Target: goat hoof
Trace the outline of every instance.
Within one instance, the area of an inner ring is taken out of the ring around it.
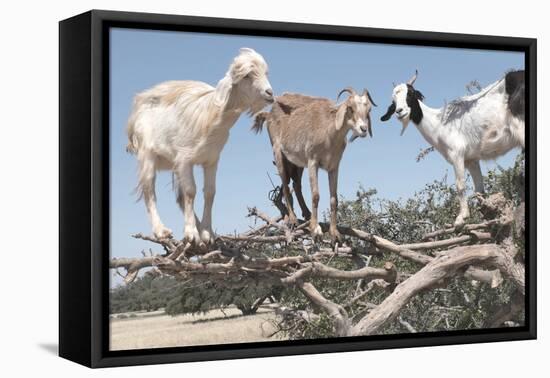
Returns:
[[[186,227],[184,231],[184,240],[185,240],[190,243],[198,245],[201,241],[201,239],[198,231],[196,227],[192,227],[188,228]]]
[[[296,227],[298,225],[298,221],[296,217],[297,216],[288,216],[287,220],[286,222],[288,227],[292,229]]]
[[[215,236],[212,230],[203,229],[200,234],[200,238],[204,244],[209,245],[214,244],[215,238]]]
[[[334,243],[338,242],[339,244],[342,240],[342,237],[338,230],[330,230],[330,234],[332,242]]]
[[[155,231],[154,232],[154,236],[158,239],[165,239],[170,238],[173,236],[172,232],[169,228],[163,227]]]
[[[318,238],[322,236],[323,234],[322,230],[319,224],[312,224],[310,227],[310,232],[313,238]]]
[[[460,217],[459,217],[455,220],[454,225],[454,226],[456,229],[460,229],[465,225],[465,221],[464,218]]]
[[[304,219],[305,220],[307,221],[311,219],[311,213],[302,213],[302,215]]]

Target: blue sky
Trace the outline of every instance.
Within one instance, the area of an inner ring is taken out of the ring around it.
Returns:
[[[224,75],[231,61],[241,47],[250,47],[262,54],[269,65],[270,81],[276,95],[287,91],[334,98],[343,87],[352,86],[358,91],[367,87],[378,107],[373,110],[373,138],[358,139],[347,147],[340,166],[339,195],[352,199],[360,183],[367,188],[376,188],[380,196],[391,199],[406,198],[432,180],[440,178],[452,169],[438,153],[432,153],[419,163],[414,160],[420,150],[429,146],[411,123],[403,137],[399,136],[401,125],[393,118],[384,124],[379,119],[391,101],[392,82],[405,82],[417,68],[420,73],[415,87],[423,93],[427,106],[438,107],[466,93],[465,85],[475,78],[484,86],[500,78],[508,69],[524,67],[524,53],[474,50],[307,40],[123,29],[111,29],[110,144],[111,172],[111,256],[138,256],[146,244],[129,236],[138,232],[150,234],[151,229],[143,201],[137,202],[133,190],[137,182],[137,165],[135,157],[125,152],[127,141],[125,129],[133,98],[136,93],[165,80],[201,80],[214,86]],[[251,222],[246,216],[248,206],[256,206],[274,216],[277,212],[266,196],[272,187],[267,176],[268,172],[277,186],[279,180],[272,162],[272,154],[267,132],[257,135],[249,131],[252,121],[247,115],[242,115],[231,131],[230,138],[221,155],[217,179],[217,191],[213,213],[213,226],[219,234],[246,230]],[[170,174],[162,171],[157,177],[157,193],[159,212],[164,223],[175,232],[175,237],[182,238],[183,218],[172,191]],[[326,172],[320,172],[321,211],[328,208],[328,186]],[[512,151],[495,162],[482,163],[483,172],[496,165],[509,166],[518,151]],[[195,169],[198,192],[195,207],[200,218],[202,209],[202,169]],[[304,176],[304,195],[310,200],[307,172]]]

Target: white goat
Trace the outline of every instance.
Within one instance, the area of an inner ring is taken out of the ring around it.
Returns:
[[[220,154],[229,136],[229,131],[243,112],[256,113],[269,103],[273,102],[273,92],[267,77],[268,67],[263,57],[252,49],[242,48],[231,64],[224,78],[220,80],[215,88],[203,82],[191,81],[171,81],[162,83],[137,95],[134,100],[133,110],[128,122],[127,132],[129,141],[127,150],[137,156],[139,167],[139,178],[138,189],[145,202],[155,237],[164,238],[171,236],[171,230],[165,227],[161,220],[156,207],[155,182],[156,170],[173,170],[177,192],[177,201],[184,213],[185,222],[184,239],[196,243],[212,243],[214,239],[211,215],[215,189],[216,171]],[[193,165],[202,165],[204,172],[204,209],[202,219],[199,223],[194,211],[194,201],[196,189],[193,171]]]
[[[331,215],[329,232],[334,241],[339,239],[340,235],[337,229],[337,186],[339,165],[346,145],[346,135],[351,129],[352,133],[350,140],[360,137],[365,137],[368,133],[372,136],[370,112],[373,105],[376,107],[367,89],[360,96],[351,88],[344,88],[338,96],[345,92],[349,93],[348,99],[339,105],[327,99],[287,93],[277,97],[270,112],[262,112],[257,115],[252,129],[258,134],[266,121],[275,160],[282,182],[282,187],[287,209],[289,223],[295,225],[297,221],[292,204],[292,198],[288,185],[292,178],[295,193],[302,210],[302,214],[307,220],[310,216],[310,231],[315,238],[323,234],[318,222],[318,204],[319,200],[318,177],[318,168],[328,171],[330,194]],[[304,167],[308,168],[312,193],[312,213],[306,206],[300,186]]]
[[[381,120],[386,122],[394,112],[402,124],[402,136],[411,119],[422,135],[454,168],[456,179],[456,185],[460,203],[460,211],[455,221],[455,226],[461,226],[470,215],[465,190],[465,167],[470,172],[476,192],[484,193],[483,180],[479,161],[495,159],[516,147],[524,147],[525,132],[524,71],[514,71],[505,75],[505,77],[485,87],[477,94],[460,98],[439,109],[432,109],[423,103],[424,96],[413,87],[418,72],[406,83],[395,86],[392,96],[392,103]]]

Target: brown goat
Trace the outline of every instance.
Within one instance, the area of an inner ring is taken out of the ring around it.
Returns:
[[[337,185],[339,164],[346,146],[346,134],[352,129],[351,141],[358,137],[365,137],[368,132],[372,136],[370,113],[371,108],[374,104],[367,89],[360,96],[351,88],[344,88],[337,97],[346,91],[350,95],[342,104],[336,104],[329,99],[286,93],[276,98],[270,112],[263,112],[257,115],[252,129],[258,134],[266,121],[275,161],[282,181],[282,187],[288,213],[288,221],[292,226],[298,222],[293,209],[292,197],[288,186],[292,178],[295,193],[305,219],[310,219],[310,232],[315,238],[323,234],[318,222],[318,204],[319,200],[318,177],[318,169],[322,168],[328,172],[330,192],[330,202],[331,212],[329,232],[333,240],[341,239],[337,227]],[[308,168],[312,193],[312,213],[308,209],[302,194],[301,180],[304,167]]]

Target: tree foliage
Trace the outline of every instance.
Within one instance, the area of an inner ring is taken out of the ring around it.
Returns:
[[[110,290],[110,314],[137,311],[155,311],[165,307],[168,302],[173,299],[176,290],[180,284],[173,277],[154,277],[150,275],[146,275],[127,285],[120,285]]]
[[[419,242],[425,234],[452,224],[458,210],[457,190],[449,184],[446,176],[427,185],[408,199],[390,200],[379,198],[375,189],[359,188],[354,199],[340,199],[338,218],[338,224],[354,227],[382,237],[400,244]],[[514,285],[507,281],[494,289],[488,284],[456,277],[444,286],[419,294],[405,307],[396,320],[386,325],[381,333],[388,334],[410,332],[448,331],[491,327],[494,314],[500,309],[510,305],[513,298],[518,295]],[[280,331],[291,339],[326,337],[334,336],[333,324],[327,314],[316,309],[298,290],[290,288],[284,291],[281,302],[285,306],[301,310],[319,313],[318,317],[311,321],[302,321],[292,317],[284,317],[278,324]],[[519,154],[513,166],[506,169],[500,167],[488,172],[485,178],[485,187],[488,194],[500,192],[518,205],[524,196],[524,154]],[[360,282],[316,279],[311,282],[328,299],[336,303],[347,304],[360,292],[367,288]],[[370,309],[379,304],[386,298],[391,287],[374,287],[364,297],[345,308],[352,319],[364,316]],[[380,256],[370,259],[370,266],[380,266],[387,261],[394,263],[402,281],[419,270],[418,264],[400,258],[394,254],[382,251]],[[475,199],[470,199],[470,207],[472,215],[471,222],[481,221],[479,205]],[[354,269],[349,260],[335,258],[330,266],[342,269]],[[522,324],[525,315],[522,309],[517,317],[515,324]],[[523,250],[523,236],[515,240]],[[365,243],[359,240],[352,243]]]
[[[252,283],[240,288],[230,289],[226,286],[207,281],[200,281],[190,280],[181,282],[170,276],[156,277],[149,275],[144,275],[128,285],[120,285],[110,291],[110,310],[112,314],[117,313],[139,311],[154,311],[162,309],[169,315],[204,313],[212,309],[225,308],[234,304],[244,315],[254,314],[266,298],[273,296],[278,297],[280,293],[280,289]]]
[[[274,292],[273,288],[251,283],[245,286],[237,288],[228,288],[224,285],[206,281],[197,283],[193,285],[183,285],[177,289],[177,293],[173,299],[169,301],[165,310],[168,314],[175,315],[183,313],[203,313],[216,308],[224,308],[233,305],[239,309],[243,315],[247,315],[254,314],[265,299],[271,296]]]

